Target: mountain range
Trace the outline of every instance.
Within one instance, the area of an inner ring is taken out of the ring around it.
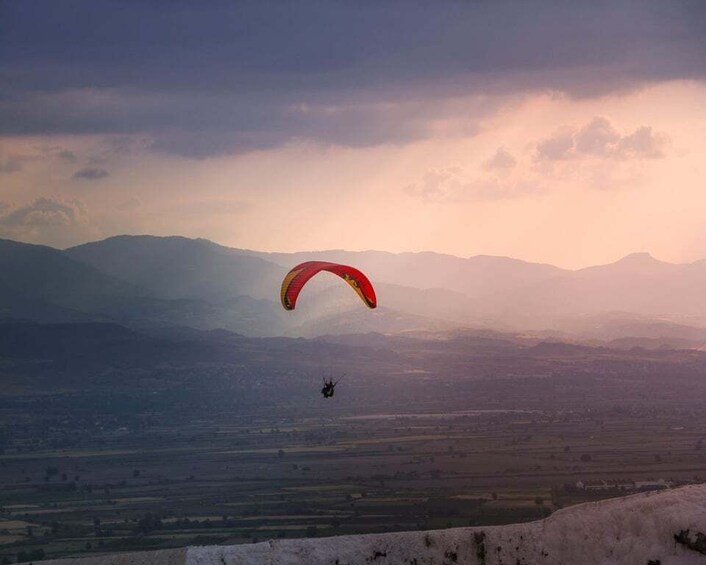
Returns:
[[[682,265],[662,262],[645,253],[632,254],[612,264],[572,270],[503,257],[479,256],[464,258],[428,252],[419,253],[355,252],[340,250],[292,253],[268,253],[225,247],[206,240],[179,237],[119,236],[63,250],[0,239],[0,318],[47,322],[111,322],[135,328],[181,326],[204,330],[223,328],[243,335],[311,337],[324,334],[391,333],[415,331],[449,331],[460,328],[483,328],[587,339],[614,340],[629,338],[671,340],[670,344],[701,347],[706,339],[706,260]],[[327,260],[354,265],[368,274],[377,290],[379,307],[372,312],[361,305],[355,293],[327,273],[313,279],[301,295],[295,311],[286,313],[279,304],[279,285],[286,271],[304,260]]]

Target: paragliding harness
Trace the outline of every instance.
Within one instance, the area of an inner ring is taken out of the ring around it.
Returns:
[[[336,381],[334,383],[331,377],[327,382],[325,378],[323,380],[324,385],[321,391],[324,398],[329,398],[334,397],[335,387],[341,379],[345,378],[345,373]]]

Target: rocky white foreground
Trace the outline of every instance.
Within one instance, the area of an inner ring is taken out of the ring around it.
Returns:
[[[617,565],[687,565],[706,564],[706,485],[692,485],[668,491],[648,493],[580,505],[557,511],[545,520],[504,526],[459,528],[440,530],[293,540],[278,540],[246,545],[198,547],[77,559],[51,560],[55,565],[78,562],[82,565],[168,565],[322,564],[341,565],[364,564],[378,565],[393,564],[422,565],[440,564],[499,565],[579,565],[584,564]]]

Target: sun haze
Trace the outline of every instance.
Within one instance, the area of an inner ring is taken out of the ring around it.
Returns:
[[[339,3],[119,3],[99,2],[5,2],[1,11],[0,184],[0,237],[61,247],[124,233],[203,237],[230,246],[268,251],[320,250],[336,248],[502,255],[574,268],[613,261],[632,252],[647,251],[665,261],[684,262],[706,257],[706,209],[703,189],[706,116],[706,43],[703,32],[706,9],[696,2],[602,2],[580,5],[545,2]]]

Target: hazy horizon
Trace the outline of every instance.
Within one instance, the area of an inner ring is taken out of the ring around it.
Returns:
[[[625,259],[641,257],[648,258],[660,263],[675,265],[686,265],[706,260],[706,257],[699,257],[692,260],[680,262],[665,260],[648,251],[633,251],[604,263],[589,264],[581,265],[572,268],[546,262],[534,261],[521,257],[516,257],[508,255],[494,255],[482,252],[477,254],[464,256],[427,249],[415,251],[393,251],[369,248],[363,249],[337,248],[303,249],[290,251],[276,250],[267,250],[233,246],[204,237],[196,236],[190,237],[177,234],[167,234],[161,235],[146,233],[117,233],[100,239],[81,241],[71,245],[63,246],[58,246],[4,237],[0,239],[33,245],[44,245],[61,251],[65,251],[80,246],[104,241],[115,238],[127,237],[172,238],[182,238],[193,241],[206,241],[222,247],[242,251],[267,254],[314,254],[332,252],[361,253],[371,252],[388,253],[395,255],[408,253],[415,254],[437,254],[462,259],[482,258],[482,257],[513,260],[522,262],[556,267],[566,271],[574,271],[617,263]]]

